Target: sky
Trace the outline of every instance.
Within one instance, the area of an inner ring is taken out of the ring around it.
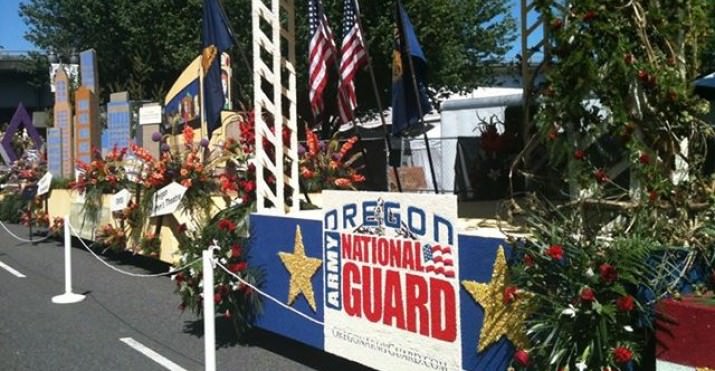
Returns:
[[[22,37],[27,28],[23,21],[19,15],[19,5],[22,0],[2,0],[0,3],[0,44],[6,51],[27,51],[34,50],[37,48]]]
[[[19,15],[19,4],[24,0],[0,0],[0,45],[6,51],[15,52],[17,51],[24,52],[37,49],[34,45],[24,39],[23,35],[26,31],[27,27]],[[512,0],[513,4],[512,10],[512,14],[518,25],[520,24],[519,17],[520,17],[519,0]],[[520,53],[520,38],[516,38],[513,49],[507,55],[506,60],[511,61],[515,54]]]

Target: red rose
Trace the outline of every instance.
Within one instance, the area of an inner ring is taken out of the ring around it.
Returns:
[[[534,264],[534,260],[532,256],[527,254],[525,256],[524,254],[523,262],[526,267],[532,267]]]
[[[617,309],[623,312],[629,312],[633,310],[635,306],[634,300],[632,296],[628,295],[627,296],[623,296],[617,299],[616,302]]]
[[[590,303],[596,300],[595,295],[595,294],[591,288],[586,287],[581,290],[580,295],[580,299],[584,302]]]
[[[619,346],[615,348],[614,348],[613,352],[612,352],[614,360],[616,363],[623,364],[627,363],[631,361],[633,357],[633,352],[627,347],[623,346]]]
[[[243,187],[244,191],[249,193],[255,190],[256,189],[256,185],[254,181],[250,180],[248,181],[246,181]]]
[[[593,172],[594,176],[599,183],[605,183],[609,179],[607,174],[604,169],[600,169],[600,168]]]
[[[585,22],[589,22],[596,18],[597,17],[597,13],[596,12],[591,10],[591,11],[586,12],[584,16],[583,17],[583,21]]]
[[[230,272],[235,273],[243,271],[247,268],[247,263],[245,262],[241,262],[239,263],[230,264],[229,263],[228,268]]]
[[[522,349],[516,351],[513,358],[519,365],[524,367],[529,365],[529,356],[528,352]]]
[[[650,75],[647,71],[643,70],[639,70],[638,75],[638,77],[641,81],[646,82],[647,82],[650,76]]]
[[[586,152],[581,149],[577,149],[574,153],[574,158],[577,160],[583,160],[586,156]]]
[[[554,260],[561,260],[563,259],[564,251],[562,246],[557,244],[556,244],[548,246],[550,247],[545,251],[546,255],[550,257]]]
[[[503,296],[503,303],[505,304],[509,304],[516,300],[517,298],[517,287],[513,286],[509,286],[504,289]]]
[[[551,25],[550,23],[552,30],[553,30],[557,31],[561,29],[563,25],[563,21],[559,18],[554,18],[556,19],[552,20]]]
[[[639,156],[639,160],[640,164],[645,165],[651,164],[650,163],[650,157],[647,153],[643,153]]]
[[[231,257],[233,258],[237,258],[241,256],[241,249],[240,245],[236,244],[233,244],[231,247]]]
[[[603,282],[607,284],[611,284],[617,280],[618,274],[615,268],[611,265],[607,263],[604,263],[599,266],[600,277]]]
[[[214,302],[215,304],[219,304],[222,300],[222,295],[218,292],[214,294]]]
[[[649,191],[648,194],[648,198],[650,202],[653,202],[657,200],[658,198],[658,193],[655,191]]]
[[[231,221],[227,219],[221,219],[218,223],[218,228],[225,231],[229,232],[233,232],[236,228],[236,224]]]

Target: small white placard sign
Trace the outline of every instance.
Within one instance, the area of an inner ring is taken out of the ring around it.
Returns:
[[[127,189],[123,189],[112,196],[110,211],[114,212],[121,211],[128,206],[129,202],[131,199],[131,194]]]
[[[50,189],[52,178],[52,174],[48,171],[38,182],[38,188],[37,195],[42,195],[48,193]]]
[[[153,198],[153,204],[151,216],[152,217],[171,214],[179,207],[184,194],[186,192],[187,188],[175,182],[173,182],[156,192]]]
[[[162,121],[162,107],[158,104],[147,104],[139,108],[139,121],[140,125],[153,124],[160,124]]]

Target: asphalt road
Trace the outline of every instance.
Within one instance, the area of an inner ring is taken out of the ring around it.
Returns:
[[[148,278],[134,278],[117,273],[105,267],[75,241],[72,252],[74,292],[88,295],[82,303],[60,305],[51,303],[51,298],[64,292],[63,250],[60,242],[51,240],[33,245],[19,242],[0,228],[0,262],[27,277],[18,278],[0,264],[0,370],[167,370],[164,366],[125,343],[139,343],[177,366],[177,370],[203,370],[203,323],[191,313],[178,311],[179,297],[173,293],[174,284],[168,277]],[[241,344],[233,335],[228,324],[217,321],[217,364],[219,370],[367,370],[361,366],[277,335],[259,330],[254,331]],[[123,254],[107,257],[106,261],[122,269],[137,273],[156,273],[168,270],[167,266],[150,259]],[[27,228],[19,226],[7,226],[21,236],[27,236]]]

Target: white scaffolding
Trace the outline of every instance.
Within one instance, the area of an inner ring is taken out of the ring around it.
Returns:
[[[298,160],[295,53],[295,9],[293,0],[252,0],[253,87],[254,91],[257,191],[257,208],[259,212],[270,210],[283,213],[299,210]],[[290,131],[285,136],[289,143],[284,143],[284,133]],[[270,1],[270,8],[265,4]]]

